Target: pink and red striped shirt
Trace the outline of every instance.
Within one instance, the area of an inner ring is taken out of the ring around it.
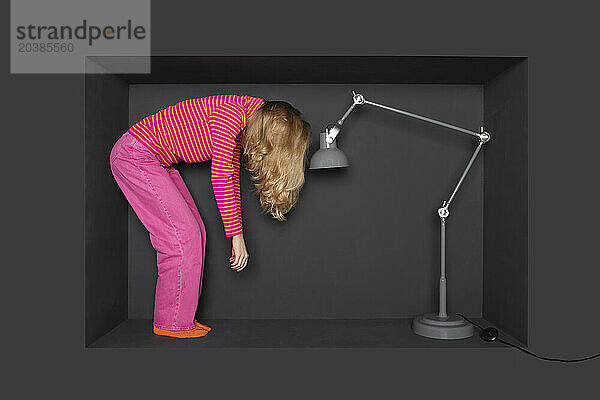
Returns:
[[[178,103],[145,118],[131,127],[128,132],[156,154],[163,165],[168,166],[182,161],[190,163],[211,160],[211,179],[216,200],[224,225],[226,236],[231,237],[242,232],[241,206],[239,181],[240,157],[242,150],[240,131],[244,129],[248,119],[265,101],[261,98],[248,96],[226,95],[215,95],[209,97],[189,99]]]

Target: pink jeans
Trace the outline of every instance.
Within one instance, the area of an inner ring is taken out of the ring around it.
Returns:
[[[164,167],[153,153],[129,133],[125,133],[115,144],[110,155],[110,164],[114,178],[142,223],[149,232],[151,244],[157,252],[158,279],[156,286],[154,314],[154,327],[170,330],[186,330],[194,328],[194,319],[202,286],[202,281],[206,236],[205,227],[195,204],[178,171],[173,167]]]

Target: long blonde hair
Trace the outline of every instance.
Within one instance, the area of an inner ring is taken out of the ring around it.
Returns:
[[[248,119],[242,138],[243,152],[247,170],[251,173],[251,178],[255,186],[263,212],[270,213],[276,220],[285,221],[285,215],[297,201],[300,190],[304,183],[304,173],[308,159],[307,152],[311,142],[311,129],[310,124],[303,120],[300,112],[287,102],[281,101],[265,101]]]

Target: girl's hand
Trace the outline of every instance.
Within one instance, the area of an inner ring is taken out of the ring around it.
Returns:
[[[238,234],[232,238],[232,255],[229,260],[231,265],[231,269],[239,272],[246,267],[249,256],[246,248],[244,239],[242,234]]]

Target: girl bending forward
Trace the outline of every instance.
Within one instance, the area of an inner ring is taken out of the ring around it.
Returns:
[[[231,95],[217,95],[183,101],[147,117],[131,127],[115,144],[110,155],[110,165],[115,180],[140,220],[149,232],[152,245],[157,252],[158,279],[156,285],[153,328],[155,334],[180,338],[203,337],[211,328],[194,320],[201,291],[206,237],[205,227],[195,204],[180,174],[173,166],[181,161],[191,163],[211,160],[211,180],[217,205],[223,222],[225,235],[232,238],[231,269],[238,272],[247,267],[248,255],[243,236],[239,183],[240,157],[242,153],[258,194],[262,209],[281,221],[296,202],[303,183],[308,150],[311,140],[310,125],[302,120],[300,112],[286,102],[266,100],[258,97]]]

